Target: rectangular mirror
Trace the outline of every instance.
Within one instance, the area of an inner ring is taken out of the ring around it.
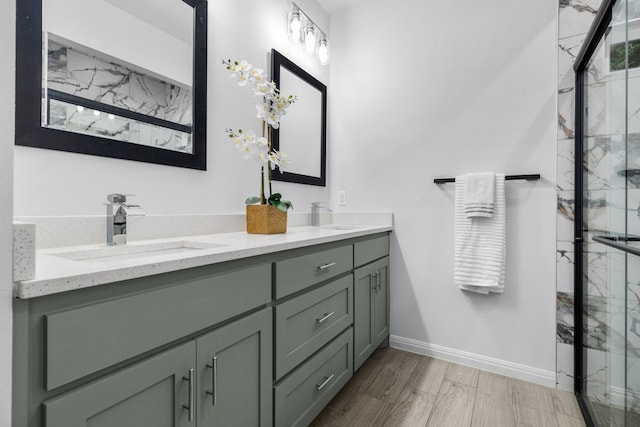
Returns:
[[[284,151],[292,161],[285,173],[272,173],[272,179],[281,181],[322,186],[326,186],[326,102],[327,90],[326,86],[274,49],[271,56],[272,64],[272,79],[283,94],[291,94],[297,96],[297,101],[289,108],[278,129],[273,129],[272,142],[274,149]]]
[[[17,3],[18,21],[16,133],[16,144],[206,170],[206,65],[207,1],[202,0],[22,0]]]

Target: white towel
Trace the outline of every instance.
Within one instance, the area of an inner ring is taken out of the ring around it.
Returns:
[[[486,294],[490,292],[503,293],[504,289],[506,250],[505,213],[505,187],[504,174],[495,174],[495,201],[493,218],[478,217],[470,218],[465,217],[465,198],[466,176],[456,177],[455,204],[455,234],[454,238],[455,256],[455,262],[454,281],[457,286],[464,290]]]
[[[465,175],[466,179],[465,192],[465,215],[467,218],[474,217],[492,217],[494,212],[494,198],[495,176],[494,172],[486,172],[484,173],[473,173]]]

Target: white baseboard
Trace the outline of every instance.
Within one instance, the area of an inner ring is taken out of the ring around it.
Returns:
[[[436,345],[402,337],[390,335],[390,346],[399,349],[447,361],[469,366],[486,371],[535,383],[552,388],[556,388],[556,376],[555,372],[485,356]]]

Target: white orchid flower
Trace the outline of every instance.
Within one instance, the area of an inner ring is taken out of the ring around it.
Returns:
[[[281,116],[277,111],[273,110],[271,110],[265,117],[266,122],[270,125],[271,125],[272,128],[277,129],[279,128],[279,121]]]
[[[239,62],[237,66],[238,71],[245,73],[249,72],[252,68],[253,66],[246,61],[247,60],[243,60]]]
[[[268,83],[261,83],[257,84],[254,84],[254,94],[257,96],[261,96],[265,97],[269,99],[273,97],[273,91],[271,87],[270,87]]]
[[[249,77],[248,74],[244,73],[240,73],[238,77],[238,85],[242,87],[246,86],[249,81]]]
[[[262,103],[264,104],[260,104],[256,105],[257,114],[257,118],[264,120],[266,120],[266,118],[271,110],[270,104],[266,103]]]
[[[263,69],[258,68],[254,68],[249,71],[249,74],[252,82],[258,84],[263,83],[265,79]]]
[[[290,163],[288,156],[283,152],[273,150],[269,155],[269,161],[270,159],[272,169],[275,169],[276,165],[279,168],[281,173],[286,170],[287,167]]]

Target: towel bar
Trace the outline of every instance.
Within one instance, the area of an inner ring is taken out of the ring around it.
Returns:
[[[504,180],[525,180],[529,181],[540,180],[541,176],[540,174],[526,174],[522,175],[506,175]],[[455,178],[438,178],[433,180],[436,185],[437,184],[455,182]]]

